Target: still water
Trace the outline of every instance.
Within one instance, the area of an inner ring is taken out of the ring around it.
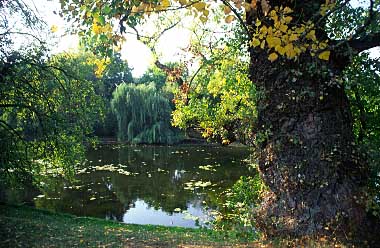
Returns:
[[[153,224],[169,226],[196,227],[205,224],[209,220],[211,211],[221,205],[220,193],[230,187],[243,175],[252,175],[246,161],[251,152],[247,148],[227,147],[192,146],[135,146],[105,145],[87,152],[87,158],[77,176],[75,182],[70,183],[57,180],[49,183],[49,187],[45,187],[42,193],[34,198],[34,205],[38,208],[48,209],[59,212],[64,212],[82,216],[90,216],[115,220],[126,223],[147,224]]]

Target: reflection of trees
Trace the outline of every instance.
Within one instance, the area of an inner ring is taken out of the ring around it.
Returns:
[[[87,174],[79,177],[80,181],[80,184],[72,186],[68,186],[64,189],[65,182],[57,179],[55,184],[50,183],[43,191],[45,197],[35,201],[36,207],[48,209],[60,212],[67,212],[75,215],[84,216],[90,216],[103,218],[107,217],[111,219],[122,221],[123,215],[127,209],[128,205],[121,204],[116,195],[112,192],[112,188],[107,187],[107,184],[103,176],[96,172],[95,173]],[[74,189],[77,186],[81,187],[78,189]],[[94,200],[90,200],[94,197]]]
[[[126,176],[116,172],[102,171],[96,171],[89,174],[81,174],[77,176],[83,188],[77,189],[63,188],[63,182],[44,192],[49,198],[60,197],[60,200],[50,200],[42,198],[37,201],[38,206],[64,212],[68,212],[78,215],[85,215],[122,220],[124,213],[139,199],[144,200],[150,207],[172,213],[175,208],[187,209],[188,204],[193,205],[199,201],[198,193],[203,192],[203,199],[215,206],[219,205],[218,193],[229,187],[242,175],[248,175],[248,169],[239,162],[231,163],[232,159],[238,161],[247,157],[250,151],[238,151],[230,149],[207,147],[168,147],[138,146],[118,149],[108,147],[88,152],[88,159],[94,161],[91,165],[120,164],[124,170],[139,174]],[[192,191],[184,189],[184,183],[191,180],[217,183],[218,187],[202,189]],[[217,163],[222,164],[221,168],[216,166],[216,171],[207,171],[199,169],[199,165],[214,164]],[[90,200],[93,196],[96,200]]]
[[[195,201],[198,197],[195,192],[184,190],[184,183],[193,180],[210,181],[214,183],[218,183],[221,187],[220,191],[225,188],[231,186],[241,175],[245,175],[249,172],[246,167],[241,165],[240,160],[245,158],[250,153],[246,150],[240,150],[227,148],[213,147],[181,147],[147,146],[145,147],[127,147],[118,151],[119,163],[126,164],[133,158],[133,163],[129,165],[128,170],[139,173],[138,175],[130,179],[121,187],[124,189],[118,191],[124,194],[131,191],[135,193],[136,198],[143,199],[150,207],[159,208],[167,212],[172,213],[175,208],[186,209],[187,204]],[[217,167],[215,172],[211,171],[200,170],[198,165],[215,164],[216,162],[223,165],[223,169]],[[206,198],[216,199],[215,195],[216,193],[210,190],[204,190],[204,191],[211,196]],[[147,177],[148,172],[151,174],[151,178]],[[131,190],[124,190],[127,188],[134,188]],[[158,169],[166,172],[157,172]],[[235,164],[230,161],[237,161]]]

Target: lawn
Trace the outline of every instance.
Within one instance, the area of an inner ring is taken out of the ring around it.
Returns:
[[[144,225],[124,224],[112,221],[86,217],[78,217],[71,215],[39,210],[25,206],[18,206],[0,205],[0,247],[246,247],[249,245],[242,240],[227,237],[220,233],[204,229],[198,229]],[[251,243],[250,247],[256,244]]]

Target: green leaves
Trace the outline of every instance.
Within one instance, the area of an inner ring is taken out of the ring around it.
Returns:
[[[244,135],[240,136],[240,132],[248,134],[252,124],[252,120],[255,115],[255,90],[247,75],[248,64],[240,59],[238,53],[231,50],[225,50],[214,54],[215,56],[204,69],[199,72],[194,80],[194,85],[187,97],[189,102],[185,103],[180,100],[176,100],[176,108],[172,115],[174,125],[184,129],[189,126],[198,125],[202,130],[203,137],[210,139],[217,139],[220,143],[227,144],[236,138],[234,135],[239,134],[240,139],[245,140]],[[212,74],[208,73],[213,70]],[[179,93],[177,91],[177,99]]]
[[[379,60],[370,58],[366,52],[354,57],[352,65],[345,70],[344,76],[345,80],[344,85],[351,104],[351,109],[354,122],[353,128],[356,138],[356,142],[359,146],[361,150],[366,156],[370,171],[370,177],[368,190],[370,197],[367,208],[375,215],[380,213],[380,186],[380,129],[378,128],[380,121],[380,64]]]
[[[86,141],[90,142],[88,136],[92,131],[92,126],[96,119],[97,113],[102,113],[102,104],[99,97],[95,93],[93,83],[86,80],[85,72],[92,73],[91,67],[85,64],[85,60],[71,55],[55,55],[45,62],[44,57],[45,51],[32,48],[41,53],[36,53],[30,50],[18,52],[18,63],[11,66],[7,72],[9,80],[2,82],[0,87],[3,97],[0,103],[12,106],[8,108],[2,108],[0,114],[0,122],[8,124],[0,126],[1,142],[6,148],[0,155],[3,162],[0,169],[9,169],[14,172],[13,176],[33,176],[34,181],[45,175],[50,174],[54,176],[69,176],[73,171],[73,167],[83,154],[82,142]],[[0,67],[6,66],[0,62]],[[17,135],[13,130],[17,130]]]
[[[107,15],[111,13],[111,8],[107,3],[103,8],[102,10],[105,15]]]
[[[111,102],[112,109],[117,116],[118,126],[118,137],[120,141],[134,143],[165,144],[171,144],[177,142],[180,138],[177,133],[170,125],[170,116],[171,108],[169,104],[169,100],[164,97],[156,88],[155,84],[151,83],[147,85],[143,84],[137,85],[123,83],[117,87],[113,94],[113,98]]]

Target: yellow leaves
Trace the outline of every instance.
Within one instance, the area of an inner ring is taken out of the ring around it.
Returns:
[[[92,29],[93,33],[98,34],[102,33],[102,27],[95,22],[94,22],[92,26]]]
[[[202,23],[206,23],[208,21],[208,17],[205,15],[203,15],[199,17]]]
[[[259,39],[253,38],[251,42],[250,43],[251,46],[255,47],[259,46],[261,42],[260,41]]]
[[[283,24],[281,24],[279,28],[280,31],[284,33],[286,33],[288,28],[288,26]]]
[[[100,26],[98,22],[93,22],[92,29],[93,33],[97,34],[101,34],[104,33],[108,36],[109,34],[112,35],[112,29],[111,25],[107,23],[107,24],[103,26],[101,24]]]
[[[298,35],[294,33],[292,33],[291,35],[290,33],[289,40],[290,41],[294,41],[298,40]]]
[[[281,39],[277,37],[270,36],[266,38],[266,42],[267,42],[269,48],[272,48],[278,46],[276,45],[281,45]]]
[[[258,19],[256,19],[255,26],[258,27],[262,24],[260,20]]]
[[[120,45],[116,45],[118,46],[114,46],[113,48],[115,52],[120,52],[122,48],[122,46]]]
[[[162,0],[161,3],[161,5],[164,6],[162,7],[166,9],[167,8],[171,6],[169,5],[171,5],[169,0]]]
[[[328,51],[324,51],[328,46],[328,40],[322,41],[318,40],[314,24],[311,20],[304,23],[292,23],[293,19],[290,15],[294,11],[288,7],[275,7],[270,10],[267,17],[261,20],[256,19],[254,26],[256,30],[250,43],[250,46],[262,49],[268,49],[267,51],[269,55],[268,59],[273,62],[278,59],[279,56],[283,56],[289,59],[297,59],[298,56],[308,51],[312,57],[318,55],[318,58],[322,60],[329,60],[330,52]],[[267,25],[263,25],[262,20],[264,19],[266,24]],[[268,22],[273,24],[268,26]]]
[[[225,6],[224,9],[224,14],[229,15],[227,14],[231,13],[231,8],[227,6]]]
[[[321,52],[318,56],[319,59],[328,61],[329,60],[330,52],[331,51],[325,51]]]
[[[305,26],[303,25],[300,27],[295,28],[295,33],[300,34],[304,33],[305,31]]]
[[[52,25],[50,29],[52,33],[56,33],[58,30],[58,26],[54,25]]]
[[[320,42],[319,45],[319,49],[324,49],[328,46],[327,41],[328,43],[327,39],[325,42]]]
[[[297,53],[292,43],[290,43],[286,45],[284,49],[285,51],[286,56],[289,58],[293,58],[297,56]]]
[[[293,18],[291,16],[288,16],[284,17],[284,20],[286,24],[289,24],[291,22]]]
[[[268,56],[268,59],[272,62],[273,62],[278,59],[278,57],[277,53],[274,52],[272,53]]]
[[[276,11],[274,10],[272,10],[269,14],[270,18],[276,23],[274,24],[278,23],[278,19],[279,19]]]
[[[132,14],[137,13],[139,12],[139,8],[136,6],[132,6],[131,12]]]
[[[179,0],[179,3],[183,6],[188,4],[188,1],[186,0]]]
[[[281,45],[277,45],[275,48],[275,49],[280,55],[284,55],[286,51],[284,46],[283,48]]]
[[[264,39],[261,43],[260,48],[263,49],[265,48],[265,41]]]
[[[231,23],[234,19],[235,21],[235,16],[231,15],[229,15],[225,18],[225,22],[227,23]]]
[[[205,9],[206,5],[206,3],[202,2],[198,2],[194,4],[193,5],[193,6],[196,10],[201,11],[203,11]]]
[[[199,18],[202,23],[206,23],[208,20],[209,12],[210,11],[206,9],[207,6],[205,2],[197,2],[192,5],[194,9],[195,7],[196,12],[200,13]]]
[[[290,14],[294,12],[290,9],[292,8],[286,7],[283,9],[283,13],[287,15],[288,14]]]
[[[262,26],[260,29],[260,34],[265,35],[266,35],[268,30],[266,26]]]
[[[91,64],[95,65],[95,72],[94,72],[96,77],[101,78],[103,73],[107,67],[110,62],[110,60],[108,59],[98,59],[98,58],[92,61],[88,61],[89,64]]]
[[[306,38],[310,40],[315,41],[317,40],[315,33],[315,30],[311,30],[311,31],[307,33]]]

